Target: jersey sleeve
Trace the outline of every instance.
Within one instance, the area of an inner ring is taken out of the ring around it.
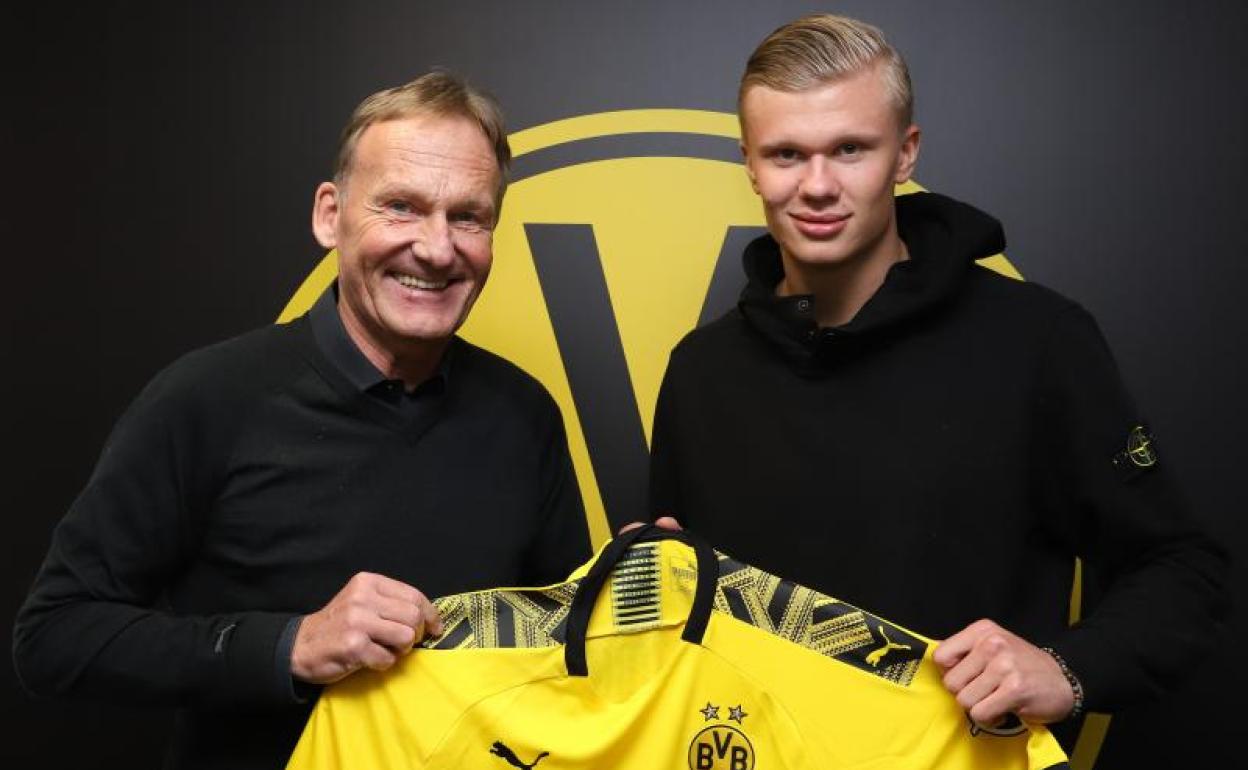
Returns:
[[[497,760],[488,752],[495,722],[488,714],[507,707],[527,684],[561,678],[565,671],[561,632],[576,588],[572,582],[541,589],[502,589],[454,595],[435,600],[446,626],[442,637],[427,638],[395,666],[387,671],[361,671],[326,688],[317,702],[289,762],[289,770],[336,770],[343,767],[406,770],[494,765]],[[455,732],[483,738],[472,746],[470,765],[453,750],[447,751],[448,735]]]
[[[482,665],[480,655],[467,659],[462,653],[416,649],[390,671],[358,673],[324,690],[287,765],[288,770],[336,770],[343,767],[418,770],[432,766],[440,741],[473,704],[514,684],[508,675],[517,675],[522,683],[531,674],[503,660],[499,666]]]
[[[1060,529],[1084,564],[1084,602],[1092,610],[1053,644],[1084,685],[1087,708],[1108,711],[1128,701],[1157,694],[1168,688],[1213,645],[1225,612],[1225,553],[1202,532],[1180,493],[1165,456],[1128,393],[1097,324],[1085,310],[1073,305],[1056,322],[1045,351],[1038,393],[1044,464],[1053,470],[1042,486],[1056,498],[1053,508],[1063,512]]]
[[[149,384],[116,425],[87,484],[53,534],[50,549],[15,622],[14,663],[21,683],[36,695],[68,695],[135,704],[183,705],[187,704],[289,702],[294,698],[288,671],[276,659],[277,642],[292,615],[260,612],[207,616],[180,616],[167,609],[163,594],[196,553],[219,469],[221,421],[196,406],[194,394],[195,369],[184,358]]]

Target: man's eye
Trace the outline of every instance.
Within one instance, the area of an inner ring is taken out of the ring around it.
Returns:
[[[775,159],[783,163],[790,163],[798,161],[801,157],[799,152],[797,150],[790,148],[783,148],[776,151],[774,155]]]
[[[386,210],[398,214],[409,214],[413,212],[413,210],[410,204],[404,201],[398,200],[393,200],[385,204]]]
[[[860,146],[854,143],[845,143],[839,147],[839,154],[844,155],[857,155],[861,150]]]
[[[460,212],[449,217],[450,222],[455,226],[461,229],[474,231],[487,229],[487,221],[484,215],[476,212]]]

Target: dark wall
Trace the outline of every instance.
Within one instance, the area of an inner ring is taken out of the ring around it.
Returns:
[[[47,4],[0,12],[8,43],[0,59],[5,98],[0,151],[9,172],[0,230],[7,255],[3,334],[6,533],[0,576],[0,611],[5,635],[58,519],[85,480],[110,426],[146,379],[181,352],[271,321],[322,254],[307,228],[313,186],[326,175],[339,127],[362,96],[440,63],[466,74],[502,98],[513,131],[568,116],[635,107],[677,107],[732,111],[743,58],[767,31],[809,9],[835,10],[880,24],[911,62],[924,138],[918,181],[986,208],[1005,221],[1011,261],[1027,276],[1080,300],[1096,313],[1166,453],[1214,533],[1242,560],[1248,550],[1238,491],[1247,421],[1237,398],[1246,385],[1239,360],[1248,307],[1238,296],[1243,279],[1239,189],[1248,161],[1244,139],[1248,61],[1241,39],[1248,12],[1242,2],[999,3],[991,0],[843,2],[830,7],[789,1],[578,3],[479,1],[342,3],[304,2]],[[165,719],[160,713],[33,701],[19,690],[10,666],[0,666],[1,766],[155,766]],[[1181,694],[1115,719],[1098,768],[1213,765],[1229,749],[1243,678],[1229,642]],[[1242,572],[1235,573],[1235,596],[1248,599]],[[1237,615],[1232,638],[1248,632]]]

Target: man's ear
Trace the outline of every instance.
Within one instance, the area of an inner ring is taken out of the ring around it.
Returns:
[[[912,124],[904,131],[894,179],[895,184],[901,184],[910,180],[916,165],[919,154],[921,139],[921,131],[917,125]]]
[[[312,231],[319,244],[328,250],[337,247],[337,226],[340,213],[340,192],[333,182],[323,182],[317,188],[314,197],[314,203],[312,211]]]
[[[756,175],[751,163],[748,148],[743,139],[739,144],[743,159],[743,163],[753,191],[757,194],[759,193]]]

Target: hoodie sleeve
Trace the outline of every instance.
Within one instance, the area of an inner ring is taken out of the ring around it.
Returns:
[[[163,596],[197,553],[224,455],[225,416],[206,411],[193,396],[200,371],[183,360],[151,383],[116,425],[86,486],[54,532],[49,552],[17,617],[14,629],[14,665],[22,685],[35,695],[64,695],[135,704],[167,705],[284,702],[293,701],[288,665],[278,660],[278,641],[293,615],[262,612],[245,612],[208,616],[182,616],[169,610]]]
[[[1062,527],[1083,563],[1084,617],[1052,644],[1083,683],[1087,709],[1110,712],[1132,700],[1154,696],[1171,687],[1215,644],[1228,609],[1224,584],[1228,557],[1198,526],[1176,484],[1165,458],[1126,390],[1104,338],[1090,314],[1073,304],[1056,320],[1041,359],[1039,409],[1049,456],[1056,459],[1054,481],[1062,510]]]

